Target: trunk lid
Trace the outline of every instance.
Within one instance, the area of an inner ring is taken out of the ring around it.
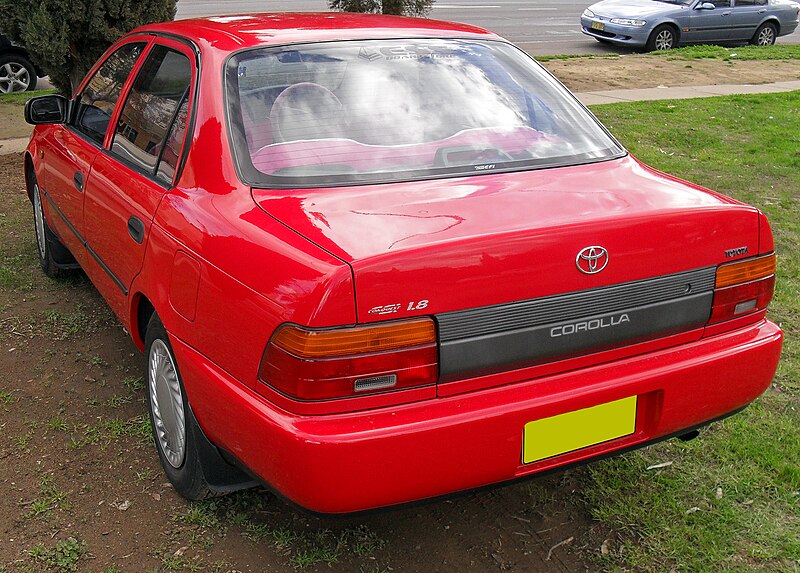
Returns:
[[[758,210],[730,199],[655,172],[630,157],[591,165],[465,178],[339,188],[295,190],[252,190],[260,208],[354,268],[358,322],[440,313],[555,295],[682,272],[726,262],[725,251],[741,248],[739,257],[758,253]],[[596,245],[606,248],[610,256],[606,268],[595,275],[578,271],[575,258],[583,248]]]
[[[672,334],[695,332],[697,339],[711,312],[716,264],[759,253],[759,212],[751,207],[652,170],[630,157],[601,163],[536,171],[384,185],[303,190],[253,190],[254,199],[264,210],[352,267],[359,323],[434,314],[438,322],[440,349],[440,383],[499,372],[658,338],[668,345]],[[607,257],[596,260],[599,271],[588,275],[588,259],[579,259],[593,247],[607,250]]]

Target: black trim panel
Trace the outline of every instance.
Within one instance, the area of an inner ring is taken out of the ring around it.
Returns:
[[[610,286],[542,298],[438,314],[436,318],[439,324],[440,341],[444,342],[558,322],[594,315],[599,315],[673,299],[689,294],[694,294],[713,290],[716,273],[715,266],[696,270]]]
[[[440,347],[440,382],[444,382],[532,365],[549,359],[560,358],[661,337],[703,326],[710,316],[716,268],[708,268],[619,285],[509,304],[436,315],[439,325]]]
[[[72,224],[58,207],[46,191],[40,187],[41,194],[47,199],[48,203],[64,222],[70,230],[87,250],[87,251],[96,261],[123,293],[127,297],[129,291],[122,281],[117,277],[99,256],[88,244],[84,238],[76,228]]]

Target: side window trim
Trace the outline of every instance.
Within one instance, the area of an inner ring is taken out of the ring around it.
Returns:
[[[126,45],[134,43],[145,43],[142,51],[122,87],[117,102],[127,100],[127,94],[143,62],[150,50],[155,39],[148,35],[136,35],[127,38],[123,43],[112,45],[95,64],[84,77],[75,91],[71,100],[73,111],[70,121],[66,126],[70,131],[88,143],[101,150],[106,149],[115,125],[121,106],[116,104],[101,144],[94,140],[78,128],[73,123],[77,118],[76,110],[81,96],[94,76],[113,54]]]
[[[158,175],[165,150],[167,149],[167,143],[174,128],[184,102],[186,102],[190,95],[192,88],[191,81],[190,84],[184,92],[177,105],[175,111],[172,116],[167,127],[165,138],[158,155],[153,171],[153,176],[158,179]],[[182,153],[183,146],[186,140],[188,134],[185,131],[183,140],[181,143],[181,150],[179,154],[179,161]],[[174,175],[171,183],[174,185]],[[186,114],[190,113],[189,109]]]
[[[168,35],[151,35],[149,44],[143,51],[134,69],[126,82],[119,99],[122,103],[116,107],[101,151],[110,157],[157,184],[165,189],[171,189],[180,178],[185,161],[195,123],[195,109],[198,96],[198,91],[201,61],[199,49],[187,39],[180,37]],[[133,85],[147,57],[156,46],[161,46],[178,52],[186,56],[190,60],[192,77],[187,91],[181,99],[167,129],[167,137],[184,100],[188,97],[187,124],[181,147],[180,155],[172,182],[168,183],[157,177],[158,170],[163,152],[163,145],[158,158],[155,168],[152,173],[143,170],[112,151],[111,146],[119,119],[121,113],[126,104]]]
[[[127,79],[120,94],[117,105],[110,119],[103,143],[103,149],[106,150],[110,149],[111,144],[121,112],[124,107],[136,78],[155,44],[154,38],[150,36],[148,42]]]

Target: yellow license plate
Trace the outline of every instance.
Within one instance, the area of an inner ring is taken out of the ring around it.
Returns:
[[[636,419],[637,395],[623,399],[530,422],[524,426],[523,443],[523,463],[530,463],[631,434],[635,431]]]
[[[591,28],[596,30],[603,31],[605,27],[603,22],[601,22],[593,21],[591,24]]]

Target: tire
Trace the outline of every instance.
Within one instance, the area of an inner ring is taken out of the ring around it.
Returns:
[[[154,313],[148,323],[145,340],[145,379],[147,383],[147,398],[149,415],[155,443],[163,470],[176,491],[187,500],[200,500],[215,495],[206,480],[195,439],[199,431],[189,406],[183,384],[166,331],[158,316]]]
[[[651,34],[646,45],[646,51],[667,50],[677,47],[678,37],[675,28],[667,24],[663,24],[656,27]]]
[[[777,37],[778,31],[777,26],[771,22],[764,22],[757,30],[750,42],[752,45],[761,46],[765,46],[774,45]]]
[[[35,90],[37,82],[37,76],[35,68],[31,62],[24,56],[17,54],[12,54],[0,57],[0,93],[9,93],[29,91]]]
[[[37,252],[41,269],[45,275],[51,278],[58,278],[64,275],[65,271],[60,268],[55,259],[54,254],[54,247],[67,251],[58,241],[55,235],[49,227],[43,213],[41,192],[35,177],[31,177],[31,198],[33,206],[34,228],[37,247]]]

